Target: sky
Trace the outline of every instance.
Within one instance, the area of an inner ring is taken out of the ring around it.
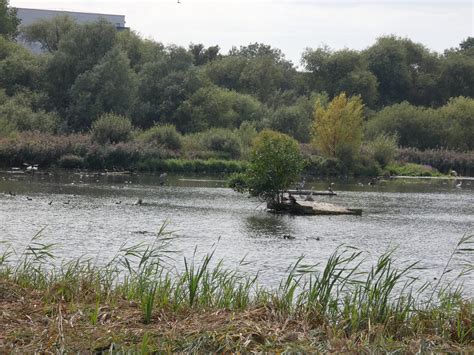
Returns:
[[[420,42],[433,50],[440,52],[447,48],[455,47],[468,36],[474,36],[474,0],[307,0],[178,0],[138,0],[128,1],[122,0],[10,0],[10,6],[45,9],[120,14],[126,16],[127,26],[144,37],[168,44],[174,44],[186,46],[190,43],[202,43],[207,46],[219,44],[224,54],[233,46],[247,45],[256,42],[268,44],[281,49],[292,62],[299,65],[302,52],[306,49],[326,45],[334,49],[350,48],[355,49],[363,49],[374,43],[377,37],[393,34]]]

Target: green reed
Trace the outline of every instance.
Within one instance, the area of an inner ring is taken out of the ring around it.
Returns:
[[[391,251],[382,254],[374,265],[367,268],[363,252],[354,248],[341,246],[332,254],[324,265],[305,265],[302,256],[288,270],[287,275],[276,289],[261,288],[258,284],[258,275],[251,276],[225,267],[222,260],[213,261],[216,248],[196,262],[196,249],[191,260],[184,258],[184,271],[180,272],[174,266],[173,237],[164,224],[150,243],[143,242],[135,245],[122,245],[111,261],[103,266],[94,265],[91,261],[83,258],[59,264],[55,261],[53,250],[54,245],[41,242],[41,232],[35,235],[28,246],[20,253],[15,253],[13,249],[7,247],[0,257],[0,279],[14,282],[22,287],[42,290],[47,300],[56,301],[95,304],[90,313],[90,321],[93,326],[98,322],[100,303],[112,303],[119,299],[125,299],[137,302],[140,306],[144,324],[152,323],[154,310],[184,311],[222,309],[240,311],[262,306],[273,308],[281,316],[289,316],[315,324],[326,324],[349,336],[360,331],[372,332],[378,327],[382,327],[384,335],[396,338],[408,334],[416,334],[430,329],[448,339],[462,343],[473,341],[472,323],[473,301],[462,294],[462,279],[471,274],[474,269],[471,260],[456,277],[447,279],[454,270],[450,264],[458,256],[472,260],[474,235],[465,235],[457,244],[436,283],[421,283],[415,273],[422,270],[417,262],[399,267]]]

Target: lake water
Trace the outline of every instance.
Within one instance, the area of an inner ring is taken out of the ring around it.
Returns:
[[[332,252],[342,244],[353,246],[367,252],[367,262],[374,261],[383,252],[396,247],[395,255],[402,263],[420,260],[420,266],[427,268],[419,273],[420,279],[429,280],[438,277],[460,238],[474,231],[474,182],[465,181],[461,189],[455,187],[455,181],[387,181],[373,187],[367,185],[367,181],[336,182],[333,188],[339,195],[335,197],[317,197],[322,201],[363,209],[363,216],[297,216],[275,215],[266,212],[259,201],[234,192],[219,181],[189,181],[190,177],[169,176],[165,186],[160,186],[158,177],[146,175],[125,176],[65,174],[59,175],[14,175],[2,173],[0,177],[0,240],[11,244],[20,251],[39,230],[43,229],[42,241],[57,244],[55,252],[59,259],[86,256],[102,263],[113,257],[123,243],[135,243],[151,240],[164,222],[169,221],[168,230],[176,231],[173,246],[177,253],[175,257],[178,268],[182,265],[183,256],[192,257],[195,250],[198,258],[216,247],[215,258],[224,260],[226,265],[235,268],[244,257],[250,264],[241,265],[239,269],[253,274],[260,271],[260,284],[275,286],[284,276],[288,266],[304,254],[306,263],[324,263]],[[473,262],[467,254],[454,257],[453,264],[458,271],[467,262]],[[306,184],[306,188],[325,191],[329,182],[318,181]],[[466,293],[474,295],[474,279],[465,279]],[[295,236],[294,240],[282,239],[287,234]],[[145,203],[140,206],[133,204],[140,198]],[[6,245],[0,244],[0,252]]]

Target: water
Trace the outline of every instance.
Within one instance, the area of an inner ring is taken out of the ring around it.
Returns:
[[[19,250],[27,244],[33,235],[43,228],[42,241],[57,243],[55,254],[60,258],[88,257],[100,264],[112,258],[123,243],[134,243],[151,240],[164,222],[169,221],[168,230],[176,231],[173,246],[177,253],[174,257],[179,268],[182,264],[183,256],[192,257],[195,250],[198,258],[216,247],[215,259],[224,259],[226,265],[236,267],[243,258],[252,263],[239,266],[242,271],[253,273],[260,271],[260,283],[273,287],[282,279],[289,265],[304,254],[306,263],[324,263],[332,252],[343,243],[367,251],[367,262],[373,262],[383,252],[396,247],[395,255],[403,264],[420,260],[420,266],[426,268],[417,275],[427,282],[439,276],[457,243],[464,234],[474,231],[474,182],[464,182],[462,189],[455,188],[454,182],[409,180],[384,182],[374,187],[367,186],[367,181],[337,182],[333,187],[338,197],[318,197],[318,200],[331,202],[353,208],[363,208],[363,216],[290,216],[268,214],[258,201],[232,191],[219,181],[188,181],[176,176],[168,179],[166,186],[160,186],[157,176],[104,176],[71,174],[65,175],[22,175],[0,174],[0,240],[10,243]],[[453,265],[458,272],[466,262],[472,262],[467,255],[456,255]],[[316,182],[305,186],[317,190],[326,190],[328,182]],[[474,295],[474,279],[465,279],[466,292]],[[282,239],[287,233],[296,236],[294,240]],[[140,197],[144,202],[142,206],[133,205]],[[16,196],[10,196],[9,191],[15,192]],[[6,246],[0,244],[0,252]]]

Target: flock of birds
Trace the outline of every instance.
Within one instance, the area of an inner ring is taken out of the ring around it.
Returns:
[[[26,163],[23,164],[24,170],[25,172],[29,173],[33,173],[37,171],[38,171],[38,165],[36,164],[33,165]],[[167,173],[163,173],[159,175],[159,182],[160,186],[161,186],[165,185],[168,175]],[[132,205],[137,205],[139,206],[144,204],[143,200],[144,199],[140,198]],[[16,197],[17,196],[16,192],[9,191],[4,194],[6,194],[12,197]],[[70,198],[68,200],[61,202],[65,205],[69,205],[71,202]],[[33,201],[33,198],[29,196],[26,196],[26,200],[29,201]],[[123,200],[119,200],[114,203],[117,205],[121,205]],[[50,200],[47,205],[52,205],[54,201]],[[13,171],[20,170],[20,168],[12,168]],[[132,182],[130,181],[125,181],[126,184]]]

